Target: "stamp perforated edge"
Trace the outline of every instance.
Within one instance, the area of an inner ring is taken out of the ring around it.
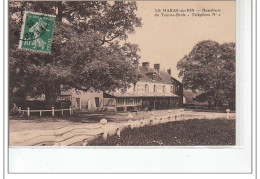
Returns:
[[[45,53],[46,55],[46,53],[49,54],[51,53],[51,51],[49,52],[36,50],[26,49],[22,48],[22,40],[24,32],[26,17],[27,13],[29,13],[37,15],[42,15],[46,16],[53,17],[55,18],[54,21],[53,30],[52,32],[51,45],[52,48],[53,35],[54,33],[55,23],[56,17],[57,16],[43,13],[41,13],[30,11],[24,11],[23,21],[20,37],[19,42],[18,49],[25,50],[33,52]]]

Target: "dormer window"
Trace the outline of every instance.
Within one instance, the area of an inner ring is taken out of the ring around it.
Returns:
[[[156,72],[147,72],[146,74],[150,79],[154,81],[156,76]]]
[[[153,73],[152,76],[152,80],[155,80],[155,75],[157,74]]]

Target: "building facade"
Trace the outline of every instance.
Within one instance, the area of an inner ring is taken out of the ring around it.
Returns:
[[[171,70],[168,68],[167,72],[160,70],[160,64],[154,64],[154,68],[150,68],[150,62],[144,62],[141,67],[140,65],[137,70],[138,74],[141,78],[139,80],[136,84],[132,84],[130,88],[129,88],[123,93],[119,91],[113,92],[104,93],[104,100],[103,109],[108,110],[122,111],[135,110],[143,110],[166,109],[182,107],[183,95],[183,84],[171,76]]]
[[[150,68],[150,63],[145,61],[142,65],[137,67],[137,73],[140,78],[136,84],[131,84],[129,88],[125,91],[118,90],[114,92],[87,92],[72,90],[66,91],[62,91],[60,96],[59,96],[58,100],[70,100],[73,108],[77,110],[100,111],[127,111],[144,110],[167,109],[182,107],[183,103],[183,84],[171,76],[171,70],[168,68],[167,72],[160,70],[160,64],[154,64],[154,68]]]
[[[103,106],[103,93],[101,92],[88,92],[80,91],[73,89],[69,90],[61,91],[61,95],[57,97],[57,100],[67,100],[71,101],[71,106],[73,109],[87,111],[98,111],[102,110]]]

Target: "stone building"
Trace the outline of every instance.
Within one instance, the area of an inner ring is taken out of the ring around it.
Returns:
[[[74,109],[79,110],[98,111],[102,110],[103,106],[103,93],[101,92],[91,92],[77,91],[74,89],[70,89],[72,90],[62,91],[60,96],[58,96],[57,100],[67,100],[71,101],[71,107]]]
[[[133,110],[141,110],[166,109],[182,107],[183,95],[183,84],[171,76],[171,69],[168,69],[167,72],[160,70],[160,64],[154,64],[154,68],[150,68],[150,63],[145,61],[142,65],[137,67],[138,74],[141,78],[136,84],[132,84],[130,88],[129,88],[123,93],[119,91],[113,92],[104,93],[104,98],[103,109],[108,110],[122,111]]]
[[[131,84],[130,88],[123,92],[119,90],[115,92],[85,92],[72,90],[66,91],[61,92],[61,96],[57,100],[62,100],[66,99],[71,101],[72,107],[77,110],[100,111],[124,111],[143,110],[164,109],[168,109],[182,107],[183,103],[183,84],[171,76],[171,69],[168,69],[167,72],[160,70],[160,64],[154,64],[154,68],[150,68],[150,63],[145,61],[142,65],[137,67],[137,72],[140,77],[139,81],[135,84]]]

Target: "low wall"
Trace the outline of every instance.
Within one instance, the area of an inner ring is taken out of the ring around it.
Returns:
[[[63,126],[59,128],[53,129],[29,130],[14,132],[10,132],[9,137],[9,146],[40,146],[45,145],[64,146],[68,146],[78,144],[87,145],[89,141],[90,141],[102,135],[105,140],[109,135],[117,134],[119,137],[121,132],[125,129],[129,127],[134,128],[142,127],[146,125],[156,125],[169,122],[185,120],[192,119],[209,119],[226,118],[227,120],[231,119],[235,119],[235,114],[215,113],[214,114],[210,113],[192,114],[194,113],[186,114],[181,110],[179,110],[178,113],[169,111],[167,116],[155,117],[152,112],[149,117],[145,119],[139,120],[131,120],[131,115],[127,117],[130,120],[119,122],[108,122],[104,119],[100,120],[105,123],[82,123],[70,125]]]

